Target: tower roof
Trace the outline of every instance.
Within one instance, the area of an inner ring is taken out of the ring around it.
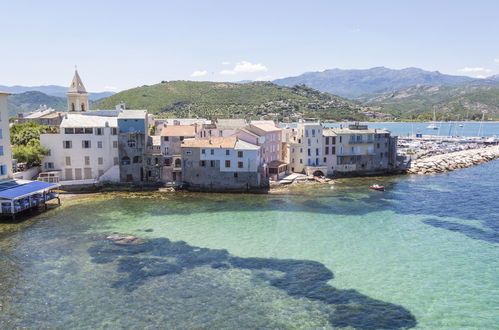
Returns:
[[[87,92],[85,88],[79,75],[77,70],[75,70],[75,73],[72,81],[70,86],[68,90],[68,93],[84,93],[86,94]]]

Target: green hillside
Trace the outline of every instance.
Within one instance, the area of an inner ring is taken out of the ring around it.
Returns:
[[[51,96],[45,94],[41,92],[35,91],[29,91],[18,94],[13,94],[9,96],[8,101],[8,106],[9,116],[12,117],[17,116],[18,113],[23,112],[29,112],[37,109],[41,105],[48,105],[46,106],[58,110],[66,110],[67,108],[66,98]]]
[[[380,107],[383,112],[391,113],[400,120],[406,119],[417,120],[428,120],[432,118],[433,109],[435,109],[438,120],[462,120],[467,117],[471,120],[479,120],[482,116],[482,112],[485,112],[485,117],[490,120],[499,120],[499,86],[466,86],[462,87],[450,86],[417,86],[397,91],[360,97],[355,100],[365,106],[374,107]]]
[[[146,109],[163,117],[181,117],[194,116],[205,117],[262,118],[289,120],[305,117],[314,117],[324,119],[336,119],[361,120],[366,118],[358,112],[364,108],[348,100],[304,86],[295,86],[291,87],[279,86],[269,82],[254,82],[244,84],[213,82],[174,81],[148,86],[143,86],[121,92],[96,102],[92,108],[113,109],[120,102],[125,102],[128,109]]]

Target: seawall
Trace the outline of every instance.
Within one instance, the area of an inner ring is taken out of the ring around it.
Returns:
[[[445,172],[480,164],[499,158],[499,146],[491,146],[475,149],[465,150],[432,156],[420,158],[411,162],[411,166],[406,172],[412,174],[432,174]]]

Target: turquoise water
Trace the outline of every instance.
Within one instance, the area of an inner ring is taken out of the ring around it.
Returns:
[[[63,206],[18,224],[0,223],[0,316],[0,329],[23,328],[232,328],[354,328],[491,329],[499,325],[499,202],[497,198],[499,161],[449,173],[431,176],[409,176],[343,180],[333,186],[310,184],[272,195],[194,194],[111,194],[80,198],[65,202]],[[112,233],[131,234],[146,238],[145,243],[134,245],[116,245],[105,238]],[[369,191],[368,186],[373,182],[386,184],[387,192]]]

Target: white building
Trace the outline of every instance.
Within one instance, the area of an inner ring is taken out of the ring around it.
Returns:
[[[287,145],[286,160],[289,164],[291,172],[295,172],[304,173],[308,175],[327,175],[327,169],[324,160],[324,148],[322,132],[323,128],[319,122],[297,122],[297,127],[292,129]]]
[[[0,181],[12,178],[12,159],[10,138],[9,129],[9,120],[7,102],[8,97],[11,93],[1,92],[0,90]]]
[[[49,153],[43,160],[43,171],[60,171],[60,180],[65,181],[98,179],[103,176],[109,181],[119,181],[118,135],[117,120],[118,111],[107,110],[95,112],[69,113],[64,117],[60,126],[60,132],[55,134],[41,134],[40,139],[41,145],[49,149]]]

